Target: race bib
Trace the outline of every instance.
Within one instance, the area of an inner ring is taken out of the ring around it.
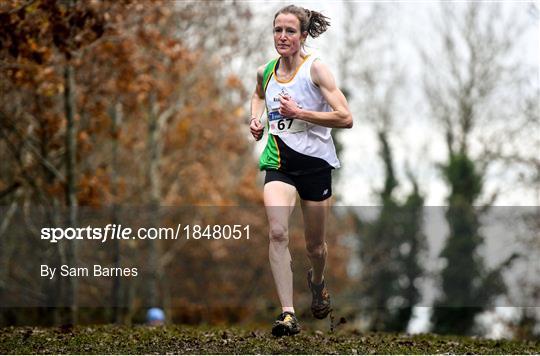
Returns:
[[[307,130],[307,123],[304,121],[296,119],[292,119],[281,115],[278,110],[274,110],[269,112],[268,117],[269,129],[269,133],[276,135],[284,133],[294,133],[303,131]]]

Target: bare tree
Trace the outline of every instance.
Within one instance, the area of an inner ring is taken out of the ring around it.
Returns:
[[[449,152],[468,152],[471,141],[476,139],[475,135],[486,130],[486,125],[491,124],[498,119],[504,121],[510,119],[509,114],[503,110],[497,101],[510,91],[517,89],[522,84],[523,76],[517,63],[509,62],[519,38],[527,28],[523,23],[514,20],[514,16],[505,19],[502,13],[500,4],[490,4],[472,3],[468,5],[443,3],[440,7],[441,20],[435,24],[438,47],[421,48],[420,53],[425,67],[424,84],[426,94],[433,118],[444,127]]]

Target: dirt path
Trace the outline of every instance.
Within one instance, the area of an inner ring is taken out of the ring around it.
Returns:
[[[363,335],[353,332],[340,331],[333,334],[316,331],[305,331],[293,337],[277,339],[270,335],[268,330],[231,327],[194,327],[178,326],[156,327],[123,327],[108,325],[99,326],[79,326],[72,328],[10,327],[0,329],[0,354],[66,354],[70,353],[83,354],[171,354],[329,354],[441,354],[445,353],[458,354],[540,354],[540,342],[526,341],[489,340],[451,336],[388,334],[377,333]]]

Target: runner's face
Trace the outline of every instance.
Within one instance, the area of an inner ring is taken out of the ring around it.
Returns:
[[[276,50],[282,57],[290,56],[300,50],[302,42],[305,40],[307,33],[301,34],[300,29],[300,22],[296,16],[292,14],[280,14],[275,18],[273,31],[274,35],[274,42]]]

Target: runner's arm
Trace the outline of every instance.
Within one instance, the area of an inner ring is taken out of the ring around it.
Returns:
[[[265,110],[265,99],[263,85],[263,76],[265,65],[259,67],[257,71],[257,82],[255,90],[252,96],[251,103],[251,118],[255,118],[260,119]]]
[[[263,135],[264,127],[260,122],[260,118],[265,110],[265,104],[263,84],[263,78],[264,66],[260,66],[257,71],[257,82],[255,90],[252,96],[251,103],[251,116],[249,120],[250,131],[252,135],[257,141],[261,139]]]

